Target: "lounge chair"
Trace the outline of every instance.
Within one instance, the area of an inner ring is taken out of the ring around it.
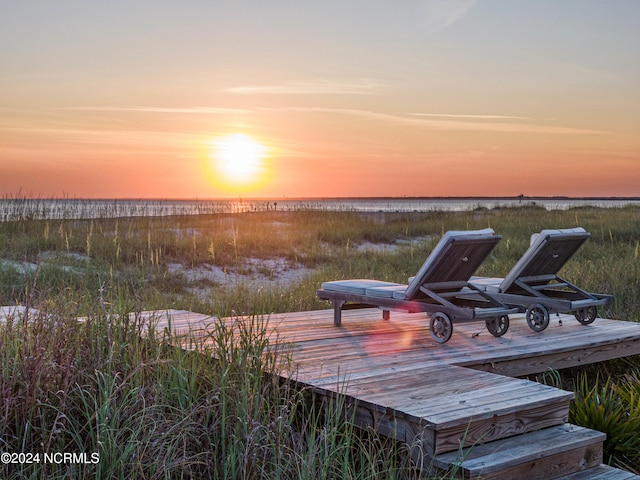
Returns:
[[[333,302],[335,325],[341,325],[341,311],[348,308],[377,307],[383,310],[383,319],[389,319],[391,309],[414,313],[423,312],[430,314],[430,330],[434,339],[442,344],[450,339],[453,330],[452,320],[484,319],[489,330],[495,336],[502,336],[509,327],[508,315],[520,311],[517,307],[508,307],[467,282],[501,239],[491,228],[477,231],[450,231],[443,236],[415,276],[409,281],[408,285],[364,279],[360,279],[324,282],[317,292],[318,298]]]
[[[471,278],[470,283],[505,304],[526,308],[526,321],[533,331],[542,331],[548,326],[550,313],[573,313],[579,322],[586,325],[591,323],[596,319],[598,306],[613,303],[613,296],[586,292],[567,280],[557,276],[558,272],[590,236],[582,227],[569,229],[545,230],[532,236],[529,248],[505,278]]]

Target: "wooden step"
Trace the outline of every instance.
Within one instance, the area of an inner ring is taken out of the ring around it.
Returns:
[[[640,480],[640,476],[617,468],[602,464],[596,467],[564,476],[563,476],[556,480]]]
[[[334,390],[336,395],[345,395],[355,407],[353,414],[356,425],[365,428],[372,428],[382,435],[392,436],[411,445],[428,457],[450,451],[456,451],[464,441],[464,446],[476,445],[557,425],[563,425],[568,419],[569,402],[573,397],[573,393],[523,379],[515,379],[458,367],[444,365],[439,368],[421,367],[406,371],[387,372],[381,375],[360,375],[347,378],[343,383],[336,385],[333,380],[325,384],[321,378],[314,379],[313,385],[326,391]]]
[[[464,449],[439,455],[434,458],[434,465],[441,470],[454,471],[458,477],[487,480],[494,479],[507,480],[511,479],[544,480],[554,479],[559,477],[597,467],[602,463],[602,448],[606,435],[600,432],[569,424],[565,424]]]

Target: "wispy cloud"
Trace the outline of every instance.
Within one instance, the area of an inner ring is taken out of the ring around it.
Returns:
[[[453,114],[431,113],[423,113],[415,112],[408,115],[431,117],[450,118],[469,119],[492,120],[508,119],[521,120],[528,120],[528,117],[514,116],[499,115],[485,114]]]
[[[511,133],[533,133],[563,135],[590,134],[607,134],[611,132],[562,126],[534,123],[530,117],[489,114],[455,114],[414,112],[403,115],[384,113],[369,110],[321,107],[258,107],[251,109],[242,109],[218,107],[173,107],[151,106],[98,106],[94,107],[70,107],[66,109],[93,111],[136,112],[190,114],[244,114],[248,115],[269,112],[301,112],[330,114],[350,116],[392,124],[442,130],[459,131],[481,131]]]
[[[579,64],[570,62],[556,62],[557,66],[553,70],[557,72],[566,72],[565,74],[575,78],[583,79],[588,81],[609,84],[618,84],[624,81],[622,77],[616,75],[611,72],[589,66]]]
[[[249,113],[250,110],[234,108],[214,107],[173,107],[151,106],[92,106],[90,107],[64,107],[60,109],[65,110],[88,111],[102,111],[121,112],[126,111],[131,112],[154,113],[167,113],[190,114],[219,114],[224,115],[228,114]]]
[[[224,90],[224,92],[244,95],[259,94],[288,95],[323,95],[340,94],[363,95],[371,95],[375,94],[385,86],[383,83],[370,80],[371,79],[362,79],[360,80],[345,82],[326,80],[321,80],[305,82],[294,82],[270,85],[252,85],[231,87]]]
[[[512,117],[495,115],[491,116],[483,115],[457,115],[461,119],[447,118],[443,119],[427,118],[420,118],[424,116],[428,117],[433,114],[423,114],[419,116],[415,114],[410,114],[406,116],[383,113],[365,110],[351,109],[339,109],[319,107],[287,107],[286,111],[297,111],[327,113],[347,115],[404,125],[442,130],[461,131],[486,131],[508,133],[531,133],[565,135],[588,134],[610,134],[605,131],[558,126],[516,122],[511,123],[505,122],[486,121],[487,117],[495,119],[524,119],[531,120],[524,117]],[[441,113],[436,116],[443,116]]]
[[[47,127],[34,128],[26,127],[14,127],[6,129],[15,135],[25,138],[30,138],[35,134],[43,143],[52,145],[67,144],[112,145],[128,148],[132,146],[143,146],[153,149],[184,146],[200,139],[200,135],[187,133],[146,130],[117,130],[81,128]]]
[[[616,150],[594,149],[589,150],[583,149],[565,149],[561,152],[584,156],[592,156],[600,159],[605,158],[640,160],[640,153],[635,150]]]
[[[435,32],[443,30],[462,18],[475,6],[477,0],[427,0],[425,7],[427,18],[427,24],[431,31]]]

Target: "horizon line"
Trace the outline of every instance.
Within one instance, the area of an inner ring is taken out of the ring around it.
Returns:
[[[302,197],[304,196],[259,197],[242,196],[230,197],[99,197],[43,196],[12,196],[6,194],[0,197],[0,201],[54,200],[77,201],[157,201],[161,202],[182,201],[201,201],[205,202],[226,201],[320,201],[347,200],[475,200],[532,200],[640,200],[640,196],[621,196],[617,195],[589,196],[543,195],[503,195],[489,196],[483,195],[475,196],[471,195],[459,196],[332,196]]]

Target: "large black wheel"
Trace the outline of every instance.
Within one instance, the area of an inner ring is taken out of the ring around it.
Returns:
[[[500,337],[506,333],[509,327],[509,319],[507,315],[503,315],[486,320],[486,326],[488,330],[492,335],[496,337]]]
[[[592,306],[577,310],[574,314],[576,319],[582,324],[585,325],[591,324],[596,319],[597,315],[597,306]]]
[[[549,313],[547,309],[544,305],[540,304],[532,304],[527,308],[526,313],[526,320],[529,326],[533,331],[540,332],[546,329],[549,324]]]
[[[452,323],[449,317],[445,314],[441,312],[437,312],[431,316],[430,323],[430,331],[433,338],[436,342],[441,343],[446,343],[451,337],[453,329]]]

